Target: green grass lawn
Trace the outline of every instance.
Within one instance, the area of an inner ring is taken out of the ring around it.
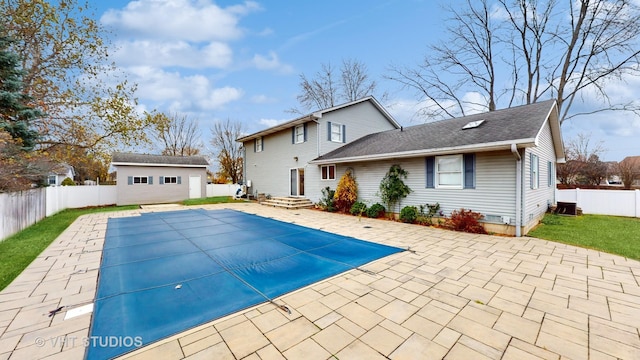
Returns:
[[[203,205],[208,204],[229,203],[240,203],[248,201],[244,199],[235,200],[230,196],[219,196],[217,197],[210,197],[204,198],[188,199],[183,201],[183,205]]]
[[[547,213],[538,227],[528,233],[529,236],[594,249],[634,259],[640,260],[640,219],[623,217],[596,215],[584,215],[576,217],[562,216]]]
[[[46,218],[0,242],[0,291],[7,286],[54,240],[70,225],[81,215],[101,212],[138,209],[137,205],[119,206],[79,209],[68,209]]]

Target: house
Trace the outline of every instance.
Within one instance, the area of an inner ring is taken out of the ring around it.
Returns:
[[[357,179],[359,200],[372,204],[379,201],[379,184],[391,166],[397,164],[410,173],[404,182],[413,190],[393,212],[399,212],[401,206],[439,203],[445,216],[462,207],[484,214],[483,224],[488,231],[522,236],[535,226],[550,206],[555,203],[556,164],[564,161],[564,152],[556,102],[552,100],[507,109],[401,128],[372,97],[300,118],[240,139],[244,144],[246,151],[246,179],[251,179],[256,190],[278,196],[282,195],[305,196],[316,203],[320,198],[322,188],[328,187],[335,189],[341,176],[349,168]],[[352,138],[343,139],[343,145],[331,139],[340,139],[341,133],[333,134],[333,122],[346,126],[347,136],[359,128]],[[298,151],[297,145],[306,144],[306,152]]]
[[[533,104],[370,134],[315,159],[309,163],[321,167],[334,167],[337,174],[342,174],[348,167],[355,173],[359,188],[359,198],[370,203],[380,201],[376,195],[381,180],[392,164],[397,164],[410,173],[405,182],[413,191],[402,201],[401,206],[439,203],[445,215],[461,208],[469,209],[484,215],[483,222],[488,231],[520,236],[527,233],[542,217],[550,205],[555,203],[556,178],[555,173],[556,164],[565,160],[556,102],[552,100]],[[326,182],[334,189],[337,182]]]
[[[191,156],[187,157],[137,154],[127,153],[114,153],[112,157],[112,166],[116,167],[117,175],[116,181],[117,191],[117,205],[166,203],[184,200],[190,198],[200,198],[206,196],[207,168],[209,164],[205,158],[200,156]]]
[[[47,185],[52,186],[60,186],[64,180],[64,179],[69,178],[73,180],[75,176],[75,172],[74,167],[65,163],[59,163],[54,165],[53,165],[47,176]]]
[[[274,196],[284,196],[305,197],[317,203],[321,196],[321,189],[329,185],[335,188],[335,182],[340,176],[333,167],[310,164],[311,161],[363,136],[376,132],[399,129],[400,125],[394,119],[378,102],[374,97],[367,97],[362,99],[312,113],[270,128],[236,139],[243,143],[245,164],[243,177],[249,186],[248,193],[255,196],[259,193]]]

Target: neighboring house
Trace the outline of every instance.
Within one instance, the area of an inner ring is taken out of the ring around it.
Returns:
[[[190,198],[200,198],[206,196],[207,171],[208,162],[204,157],[198,156],[181,157],[174,156],[149,155],[125,153],[113,153],[112,164],[117,169],[117,205],[166,203],[184,200]]]
[[[555,201],[556,178],[555,174],[556,164],[565,160],[556,102],[551,100],[534,104],[370,134],[315,159],[309,163],[322,169],[331,168],[337,180],[349,168],[353,170],[359,189],[359,200],[370,203],[379,202],[378,191],[381,180],[393,164],[398,164],[409,173],[405,182],[412,190],[411,194],[401,202],[401,206],[439,203],[446,216],[459,208],[469,209],[483,214],[485,227],[491,231],[519,236],[525,234],[534,226]],[[320,186],[336,187],[337,181],[322,181]]]
[[[64,180],[67,177],[73,180],[75,176],[75,172],[74,167],[65,163],[59,163],[54,165],[48,174],[47,179],[47,184],[50,186],[60,186]]]
[[[249,186],[248,193],[256,196],[260,192],[266,195],[306,197],[315,202],[321,198],[321,189],[327,186],[335,188],[336,180],[340,177],[335,166],[325,166],[311,165],[310,161],[370,133],[401,128],[400,126],[386,110],[372,97],[367,97],[360,100],[318,111],[250,135],[238,139],[244,146],[244,178]]]

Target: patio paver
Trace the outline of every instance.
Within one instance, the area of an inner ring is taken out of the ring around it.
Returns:
[[[467,234],[405,224],[308,210],[282,210],[247,203],[203,206],[207,209],[229,208],[314,228],[412,250],[389,256],[361,267],[373,273],[352,270],[274,300],[292,309],[292,314],[286,314],[269,302],[211,322],[124,355],[127,359],[289,359],[326,358],[458,359],[471,357],[481,359],[640,359],[640,262],[592,250],[536,239]],[[82,359],[92,316],[88,314],[65,320],[67,311],[92,302],[95,295],[99,263],[108,217],[134,216],[153,208],[121,212],[86,215],[78,219],[11,284],[0,293],[0,359]],[[64,305],[62,311],[49,318],[48,312]]]

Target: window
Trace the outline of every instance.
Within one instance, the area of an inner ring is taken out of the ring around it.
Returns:
[[[436,157],[436,188],[462,188],[463,184],[463,164],[461,155],[455,155],[451,156],[440,156]]]
[[[555,181],[554,166],[553,162],[549,161],[548,164],[548,187],[551,187],[555,185]]]
[[[426,176],[426,188],[475,189],[475,153],[467,153],[469,154],[460,155],[429,157],[425,158]]]
[[[263,150],[263,138],[261,137],[259,137],[255,139],[254,148],[254,152],[262,152]]]
[[[336,166],[334,165],[323,165],[325,166],[321,166],[321,176],[322,180],[334,180],[336,179],[335,175],[336,171]]]
[[[328,122],[328,140],[334,142],[340,142],[345,143],[346,141],[346,136],[345,132],[346,128],[345,125],[340,124],[336,123]]]
[[[133,183],[136,184],[147,184],[148,182],[148,177],[133,176]]]
[[[530,185],[531,189],[538,189],[539,187],[539,159],[537,155],[533,154],[531,154],[530,161]]]
[[[57,175],[49,175],[48,178],[48,185],[53,185],[53,186],[57,185]]]
[[[161,175],[159,182],[160,180],[160,184],[181,184],[181,177],[179,176],[166,176],[162,177]]]
[[[128,176],[128,185],[141,184],[147,184],[152,185],[153,183],[153,177],[151,176]]]
[[[293,142],[296,144],[305,142],[306,138],[305,129],[306,131],[305,126],[307,124],[303,124],[296,126],[293,131]]]

